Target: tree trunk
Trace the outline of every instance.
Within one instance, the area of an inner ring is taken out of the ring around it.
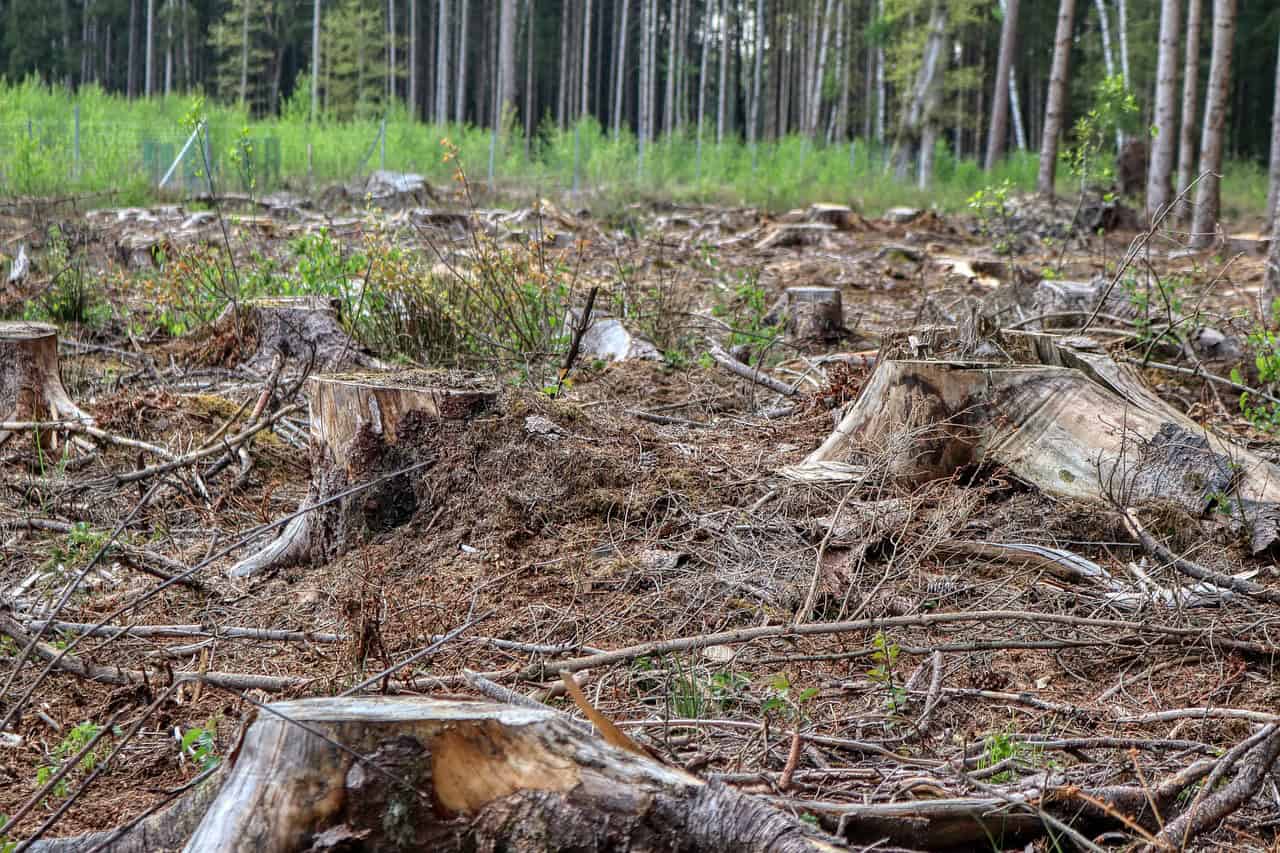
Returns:
[[[439,124],[448,123],[448,88],[451,34],[449,19],[451,0],[439,0],[437,19],[436,77],[434,119]],[[466,45],[460,45],[460,50],[465,50]]]
[[[1149,163],[1146,205],[1148,221],[1153,221],[1171,201],[1171,180],[1174,166],[1175,148],[1175,131],[1177,115],[1177,86],[1180,13],[1179,0],[1162,0],[1157,73],[1155,119],[1155,140]]]
[[[1183,94],[1180,127],[1177,183],[1175,188],[1179,194],[1185,191],[1193,179],[1196,159],[1195,135],[1199,97],[1198,88],[1199,76],[1202,9],[1203,0],[1188,0],[1188,4],[1183,76]],[[1191,211],[1190,203],[1183,202],[1179,210],[1179,219],[1185,219]]]
[[[1075,0],[1060,0],[1050,81],[1046,104],[1037,187],[1038,194],[1052,199],[1055,193],[1055,181],[1058,147],[1065,116],[1067,87],[1074,24]]]
[[[675,121],[675,85],[677,74],[674,64],[678,26],[679,3],[673,1],[668,19],[668,34],[666,61],[664,65],[666,70],[665,81],[665,91],[662,116],[664,132],[666,136],[670,137],[674,131]]]
[[[1262,320],[1267,327],[1274,329],[1280,326],[1280,306],[1276,305],[1280,297],[1280,214],[1274,217],[1271,233],[1271,241],[1260,299]]]
[[[221,790],[185,850],[269,853],[339,848],[419,851],[503,850],[518,853],[555,849],[590,851],[794,853],[843,849],[836,841],[764,801],[611,746],[580,731],[554,711],[428,699],[354,698],[305,700],[272,704],[252,722]]]
[[[592,0],[584,0],[584,13],[582,31],[582,47],[580,85],[580,117],[589,116],[590,72]],[[504,0],[504,2],[514,3],[514,0]]]
[[[728,63],[729,47],[727,43],[728,31],[729,0],[720,0],[720,8],[719,31],[717,40],[719,49],[718,56],[719,63],[716,140],[718,145],[722,143],[725,135],[728,100]]]
[[[26,422],[76,420],[92,425],[92,419],[72,402],[60,379],[57,350],[57,328],[50,324],[7,321],[0,323],[0,420]],[[31,433],[36,443],[37,452],[44,454],[60,449],[59,439],[55,431],[36,430]],[[13,434],[0,430],[0,444],[5,443]]]
[[[241,31],[241,64],[238,101],[243,109],[246,105],[248,81],[249,31],[250,0],[242,0]],[[149,78],[150,60],[150,26],[148,22],[148,50],[147,65]],[[148,79],[147,89],[149,95],[150,83]],[[148,0],[149,8],[152,0]]]
[[[1280,224],[1280,50],[1278,50],[1273,101],[1272,129],[1270,155],[1270,180],[1267,207],[1268,222],[1273,225]]]
[[[137,59],[138,47],[137,24],[140,0],[131,0],[128,30],[127,83],[127,95],[130,100],[137,96]]]
[[[882,148],[885,141],[887,104],[887,93],[885,67],[885,54],[883,44],[878,43],[875,52],[876,105],[875,126],[875,140]],[[877,0],[877,19],[883,18],[883,0]]]
[[[1220,207],[1220,175],[1223,161],[1224,129],[1230,94],[1229,86],[1236,21],[1236,0],[1214,0],[1214,31],[1211,63],[1204,120],[1201,138],[1201,172],[1205,173],[1196,188],[1191,240],[1194,247],[1203,248],[1212,244],[1217,227]]]
[[[386,366],[349,337],[342,328],[339,313],[340,299],[303,295],[299,297],[268,297],[228,307],[215,323],[215,337],[238,334],[243,341],[252,342],[253,352],[241,365],[256,373],[268,373],[278,355],[297,369],[332,371],[352,369],[382,369]]]
[[[1003,0],[1002,7],[1004,12],[994,88],[992,98],[991,120],[984,167],[990,171],[1004,155],[1007,143],[1011,86],[1011,70],[1015,52],[1020,0]]]
[[[843,317],[842,294],[838,288],[816,287],[790,287],[785,290],[783,297],[787,334],[797,341],[829,342],[838,339],[844,330]]]
[[[462,126],[466,121],[466,88],[468,56],[468,31],[470,14],[469,9],[469,0],[461,0],[458,18],[459,39],[457,57],[457,74],[454,117],[455,122]]]
[[[1118,18],[1118,31],[1121,69],[1123,82],[1126,90],[1131,90],[1131,83],[1128,42],[1127,7],[1127,0],[1117,0]]]
[[[409,66],[408,95],[409,114],[411,118],[416,120],[418,116],[418,80],[419,76],[418,59],[418,7],[421,0],[408,0],[409,7],[408,34],[408,62]]]
[[[808,129],[810,137],[816,137],[819,125],[820,113],[827,58],[831,29],[830,25],[833,8],[833,0],[827,0],[821,20],[819,21],[820,33],[809,104]]]
[[[311,94],[310,119],[314,123],[317,118],[319,98],[318,94],[319,90],[320,64],[321,0],[314,0],[313,7],[312,36],[311,78]]]
[[[851,53],[852,54],[852,41],[846,41],[846,26],[845,13],[846,3],[841,0],[837,6],[836,45],[837,68],[836,77],[839,89],[839,96],[830,139],[834,141],[842,141],[848,136],[848,121],[850,106],[850,93],[853,89]]]
[[[536,17],[534,0],[526,0],[526,69],[524,115],[526,157],[530,154],[536,114],[536,105],[534,99],[534,70],[535,66],[534,51],[535,38],[534,37]]]
[[[168,0],[165,9],[165,57],[164,80],[164,93],[166,97],[172,93],[173,71],[173,62],[174,58],[173,47],[173,0]]]
[[[919,70],[912,85],[911,100],[902,114],[894,144],[893,160],[898,179],[904,181],[908,178],[912,161],[919,162],[917,177],[920,186],[926,186],[930,180],[933,160],[931,146],[936,137],[937,114],[940,98],[942,79],[946,63],[946,38],[947,12],[945,4],[939,0],[935,0],[931,8],[928,29]]]
[[[500,115],[515,107],[517,95],[517,78],[515,72],[516,9],[514,0],[501,0],[499,30],[498,61],[499,69],[498,73],[500,84]]]
[[[392,475],[410,465],[432,459],[440,442],[461,423],[492,405],[497,395],[478,386],[441,388],[428,385],[419,373],[361,376],[312,376],[306,384],[310,415],[311,484],[303,506],[315,506],[356,485],[387,477],[386,481],[359,493],[327,504],[292,520],[280,536],[263,550],[232,566],[227,572],[234,577],[249,576],[271,568],[307,562],[322,565],[372,536],[398,527],[411,520],[425,496],[419,492],[420,479],[410,474]]]
[[[393,104],[397,96],[396,73],[397,66],[396,37],[396,11],[395,0],[388,0],[387,36],[388,56],[386,71],[386,87],[388,107]]]
[[[697,145],[699,159],[701,155],[701,151],[704,128],[707,90],[706,82],[708,67],[709,44],[711,39],[712,13],[713,5],[712,0],[707,0],[702,31],[700,66],[698,81],[698,112]]]
[[[613,132],[616,138],[620,133],[623,121],[623,94],[626,75],[627,35],[628,19],[630,4],[629,0],[621,0],[620,22],[618,27],[617,46],[614,61],[615,71],[612,117]]]
[[[147,0],[145,29],[145,54],[144,59],[145,75],[144,88],[145,96],[149,98],[152,94],[153,80],[154,26],[154,0]]]

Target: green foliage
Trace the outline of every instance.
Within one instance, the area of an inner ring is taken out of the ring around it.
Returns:
[[[1083,189],[1096,184],[1108,184],[1114,177],[1113,158],[1106,154],[1117,131],[1132,133],[1136,128],[1140,109],[1135,97],[1125,88],[1122,76],[1115,75],[1101,79],[1093,90],[1093,104],[1076,122],[1073,129],[1075,143],[1067,149],[1069,170],[1079,181]]]
[[[1160,277],[1152,275],[1143,276],[1141,283],[1131,274],[1121,280],[1121,290],[1136,310],[1134,321],[1139,343],[1148,348],[1162,341],[1177,345],[1182,344],[1174,330],[1180,319],[1193,283],[1189,277],[1178,275]]]
[[[1008,200],[1013,190],[1012,182],[1006,179],[997,185],[989,185],[975,192],[968,200],[967,205],[975,214],[981,232],[993,240],[992,247],[996,254],[1002,255],[1009,254],[1012,250],[1012,244],[1009,238],[1009,224],[1010,212],[1008,206]]]
[[[46,570],[62,567],[65,571],[79,568],[100,550],[106,539],[106,533],[94,530],[87,522],[76,522],[63,540],[53,540],[50,546],[50,553],[44,564]]]
[[[747,345],[760,348],[762,355],[779,337],[782,330],[776,325],[770,325],[765,322],[770,306],[767,293],[759,281],[758,270],[744,271],[733,286],[720,292],[720,298],[712,309],[712,314],[732,329],[729,340],[729,346]]]
[[[71,729],[49,755],[50,762],[37,767],[36,784],[41,787],[48,783],[62,767],[64,762],[81,751],[102,731],[102,727],[89,721],[84,721]],[[51,794],[59,799],[68,795],[68,778],[77,773],[81,774],[90,772],[97,766],[98,758],[96,751],[91,750],[81,757],[76,768],[72,772],[58,781],[51,790]]]
[[[762,711],[767,715],[779,715],[789,719],[793,724],[798,725],[808,719],[807,706],[818,694],[817,687],[799,688],[792,684],[786,673],[778,673],[771,678],[766,687],[766,697],[761,706]]]
[[[193,727],[186,730],[182,735],[179,741],[181,755],[190,760],[203,772],[217,766],[220,760],[216,753],[216,723],[211,720],[203,727]]]
[[[1274,330],[1263,326],[1259,326],[1250,331],[1247,339],[1249,347],[1253,354],[1259,382],[1265,389],[1274,389],[1280,380],[1280,338]],[[1239,399],[1240,410],[1244,417],[1259,430],[1275,434],[1280,432],[1280,406],[1248,392],[1242,392]],[[1239,368],[1232,368],[1231,379],[1238,384],[1244,384],[1244,379]]]
[[[898,659],[901,651],[898,645],[880,630],[873,639],[873,651],[871,658],[875,665],[867,671],[868,678],[881,689],[884,695],[884,704],[887,711],[892,714],[898,713],[905,705],[907,698],[907,691],[899,685],[896,671]]]
[[[4,830],[9,822],[8,814],[0,813],[0,853],[14,853],[18,847],[18,842],[11,840]]]

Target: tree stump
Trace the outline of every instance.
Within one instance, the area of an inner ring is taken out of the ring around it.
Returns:
[[[301,700],[268,705],[248,729],[221,791],[184,850],[275,853],[344,849],[422,851],[503,850],[520,853],[558,849],[584,851],[753,851],[783,853],[844,849],[828,837],[760,800],[615,748],[578,730],[553,711],[489,704],[381,697]]]
[[[315,296],[262,298],[238,305],[229,305],[216,324],[221,327],[234,323],[239,325],[239,332],[249,334],[254,341],[254,352],[242,365],[248,369],[262,373],[268,372],[278,352],[288,361],[310,364],[316,372],[328,372],[353,368],[384,369],[385,365],[356,342],[343,330],[340,319],[341,302],[338,298]]]
[[[815,287],[790,287],[784,292],[784,309],[788,334],[795,339],[817,341],[831,341],[839,338],[843,331],[843,311],[841,291],[837,288]]]
[[[278,539],[261,551],[231,567],[230,575],[242,578],[268,569],[310,561],[320,565],[373,536],[406,523],[428,497],[419,493],[420,479],[404,469],[432,460],[446,423],[466,420],[487,409],[497,398],[496,392],[468,376],[408,370],[400,373],[312,376],[305,383],[309,403],[311,482],[303,507],[318,507],[292,520]],[[336,494],[372,481],[381,481],[355,494],[335,500]]]
[[[22,322],[0,322],[0,421],[44,421],[75,420],[92,425],[92,418],[73,403],[61,382],[57,348],[58,333],[56,327],[50,324]],[[58,449],[58,437],[55,432],[41,430],[32,434],[42,450]],[[12,433],[0,431],[0,444],[8,439]]]

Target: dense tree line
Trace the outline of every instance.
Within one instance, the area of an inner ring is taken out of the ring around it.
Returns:
[[[1141,111],[1128,129],[1116,128],[1117,142],[1154,126],[1149,196],[1159,204],[1186,181],[1201,147],[1211,163],[1228,155],[1278,163],[1271,121],[1280,74],[1276,72],[1280,6],[1259,0],[1149,0],[216,0],[0,0],[0,71],[13,81],[32,74],[70,89],[90,82],[132,97],[199,90],[266,115],[295,110],[330,118],[380,114],[396,101],[423,119],[492,124],[499,114],[532,132],[546,119],[563,125],[589,114],[609,129],[630,128],[642,141],[699,126],[713,138],[771,139],[793,132],[828,141],[863,138],[891,146],[898,170],[926,172],[937,140],[944,137],[955,155],[994,161],[1013,145],[1053,151],[1072,121],[1093,105],[1097,80],[1119,78]],[[1224,127],[1221,137],[1200,130]]]

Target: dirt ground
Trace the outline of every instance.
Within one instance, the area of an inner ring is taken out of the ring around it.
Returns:
[[[839,213],[832,228],[784,234],[812,211],[771,218],[749,209],[644,207],[607,220],[560,210],[544,241],[580,256],[582,286],[653,288],[687,356],[607,362],[584,356],[556,396],[505,380],[490,411],[440,428],[434,463],[416,473],[413,517],[327,563],[294,565],[243,579],[224,571],[272,535],[244,536],[297,510],[312,480],[305,404],[253,438],[246,475],[235,460],[201,482],[218,456],[152,478],[120,479],[158,460],[138,446],[91,440],[46,459],[23,434],[0,446],[0,616],[31,633],[65,593],[64,623],[189,627],[169,635],[84,637],[69,654],[88,668],[79,674],[25,658],[21,641],[0,635],[0,715],[16,710],[0,744],[0,814],[13,815],[76,749],[79,723],[108,727],[87,761],[11,828],[10,837],[73,835],[120,825],[196,777],[206,756],[227,760],[257,702],[338,693],[401,662],[463,625],[462,633],[368,689],[480,699],[463,669],[575,714],[557,679],[558,663],[602,650],[774,625],[778,635],[650,651],[576,674],[595,706],[670,764],[759,793],[835,832],[839,805],[936,800],[1063,787],[1147,786],[1247,739],[1280,712],[1280,606],[1245,595],[1199,607],[1147,597],[1121,605],[1091,585],[1065,580],[1034,561],[993,557],[972,543],[1013,543],[1065,550],[1131,581],[1133,563],[1166,589],[1190,583],[1137,544],[1111,506],[1046,495],[999,467],[983,466],[924,483],[877,476],[822,482],[786,476],[829,436],[843,407],[856,398],[887,335],[927,324],[955,324],[1015,282],[1112,276],[1138,232],[1069,235],[1073,204],[1025,205],[1000,235],[970,219],[902,212],[889,219]],[[21,242],[39,260],[55,224],[104,285],[113,315],[99,325],[61,327],[61,371],[68,393],[106,432],[182,455],[243,427],[268,378],[237,366],[251,354],[196,329],[181,338],[121,323],[122,308],[148,301],[127,284],[222,237],[216,219],[191,226],[188,210],[88,213],[69,204],[0,207],[0,250],[12,256]],[[714,341],[728,349],[745,279],[772,305],[789,286],[838,288],[846,327],[826,343],[778,338],[763,357],[769,373],[796,390],[786,397],[699,356]],[[244,264],[324,225],[353,247],[372,216],[404,242],[465,247],[474,231],[515,229],[481,210],[427,218],[413,211],[301,211],[287,206],[228,218],[229,241]],[[1264,261],[1247,236],[1193,254],[1160,237],[1138,255],[1137,274],[1182,275],[1219,332],[1240,337],[1255,309]],[[1222,517],[1157,507],[1144,513],[1147,527],[1179,555],[1280,592],[1274,554],[1255,554]],[[1273,439],[1240,416],[1235,390],[1188,374],[1195,365],[1172,352],[1148,360],[1190,369],[1133,368],[1154,392],[1196,421],[1275,460]],[[1188,845],[1195,850],[1280,850],[1280,776],[1271,775],[1247,804]],[[1144,358],[1141,322],[1103,322],[1090,333],[1115,355]],[[6,317],[28,314],[54,277],[40,266],[28,280],[0,290]],[[305,402],[293,361],[283,369],[269,412]],[[1135,845],[1150,833],[1120,823],[1085,833],[1105,847]],[[984,842],[981,848],[1056,849],[1044,836]],[[68,627],[44,632],[45,649],[62,650],[78,633]],[[169,576],[199,565],[194,585],[173,584],[139,601]],[[270,641],[235,635],[233,628],[290,632]],[[73,588],[72,582],[119,527],[113,544]],[[183,671],[227,676],[176,685]],[[798,762],[788,762],[793,730],[802,733]],[[1225,376],[1233,365],[1201,355],[1212,371]],[[207,733],[199,756],[182,736]],[[787,633],[795,622],[834,628]]]

